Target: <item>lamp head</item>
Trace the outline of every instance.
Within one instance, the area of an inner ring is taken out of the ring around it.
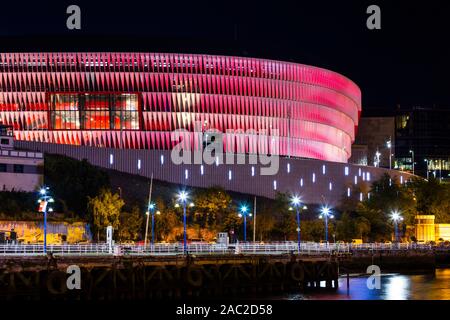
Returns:
[[[178,197],[179,201],[184,202],[187,200],[188,196],[187,192],[185,191],[181,191],[178,195]]]
[[[291,200],[292,204],[295,206],[299,206],[301,202],[300,198],[297,196],[293,196]]]

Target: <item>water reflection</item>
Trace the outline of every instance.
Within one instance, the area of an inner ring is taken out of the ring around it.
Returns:
[[[286,297],[291,300],[313,299],[324,300],[419,300],[450,300],[450,269],[438,269],[435,274],[417,275],[393,274],[384,274],[381,278],[381,288],[370,290],[367,286],[367,276],[353,277],[350,280],[350,291],[347,292],[345,276],[339,280],[340,288],[336,292],[324,293],[319,292],[315,293],[292,295]]]

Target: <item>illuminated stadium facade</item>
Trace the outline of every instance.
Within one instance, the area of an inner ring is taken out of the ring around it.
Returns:
[[[324,162],[342,168],[355,167],[346,164],[350,156],[361,110],[361,93],[357,85],[342,75],[324,69],[293,63],[250,58],[190,54],[138,53],[0,53],[0,123],[14,126],[14,134],[19,146],[40,151],[61,153],[78,158],[87,158],[94,164],[148,177],[151,171],[157,178],[187,185],[204,186],[219,184],[230,190],[273,196],[275,191],[295,191],[301,178],[305,186],[312,173],[319,175]],[[193,149],[202,148],[210,142],[194,131],[209,132],[216,129],[220,133],[224,151],[247,155],[273,153],[281,155],[279,172],[291,167],[304,177],[288,177],[285,184],[282,177],[260,177],[262,183],[270,183],[264,188],[252,190],[253,183],[246,183],[246,177],[238,184],[229,185],[234,176],[239,181],[239,170],[253,171],[250,165],[216,166],[209,182],[203,166],[199,168],[170,165],[170,150],[178,143],[171,138],[173,131],[184,129],[183,139]],[[337,198],[348,178],[336,183],[332,198]],[[277,138],[276,153],[270,146],[270,139],[260,140],[263,135]],[[310,201],[316,201],[317,190],[310,188],[305,193],[311,193]],[[332,180],[324,184],[326,190],[333,191]],[[311,171],[310,165],[318,166],[317,173]],[[383,169],[364,167],[366,171]],[[193,172],[202,171],[197,178]],[[222,169],[224,181],[219,178]],[[119,164],[116,157],[123,157]],[[359,176],[363,181],[360,167]]]

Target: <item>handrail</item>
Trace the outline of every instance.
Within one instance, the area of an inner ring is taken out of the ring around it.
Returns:
[[[94,244],[66,244],[60,245],[54,244],[47,246],[47,252],[60,256],[92,256],[115,255],[177,255],[184,254],[183,243],[164,243],[150,244],[146,246],[138,244],[116,244],[110,247],[105,243],[96,243]],[[305,255],[317,255],[346,253],[380,251],[390,251],[394,252],[403,251],[433,250],[444,251],[450,251],[450,247],[443,247],[426,244],[395,243],[391,244],[381,243],[348,244],[344,243],[326,243],[302,242],[300,246],[300,254]],[[192,243],[187,245],[188,254],[210,255],[217,254],[284,254],[288,253],[293,254],[298,254],[298,244],[295,242],[288,241],[286,242],[274,242],[261,244],[256,242],[237,243],[228,245],[222,244]],[[35,256],[44,255],[43,244],[0,244],[0,256]]]

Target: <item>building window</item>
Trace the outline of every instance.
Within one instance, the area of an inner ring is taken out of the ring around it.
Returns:
[[[0,163],[0,172],[7,172],[7,165],[2,163]]]
[[[9,139],[3,138],[0,140],[0,144],[3,145],[9,145]]]
[[[24,165],[16,164],[14,164],[14,173],[24,173]]]
[[[129,93],[106,94],[92,93],[76,94],[60,93],[58,94],[51,94],[49,98],[50,104],[51,120],[52,128],[58,130],[77,130],[81,129],[98,130],[139,130],[139,118],[138,95]]]

